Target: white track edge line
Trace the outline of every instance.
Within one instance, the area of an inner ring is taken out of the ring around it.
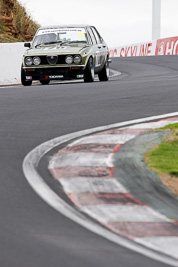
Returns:
[[[0,84],[0,89],[3,89],[8,87],[12,88],[10,87],[16,87],[22,85],[21,83],[13,84],[15,83],[11,84]],[[109,75],[109,78],[111,78],[121,75],[121,72],[111,69],[109,70],[114,74]],[[76,81],[84,81],[81,79],[72,80],[75,82]],[[64,83],[69,81],[67,80],[65,81],[64,82]],[[70,82],[72,82],[71,80]]]
[[[115,234],[112,232],[102,227],[98,224],[91,221],[64,201],[47,185],[43,179],[38,173],[36,169],[41,158],[48,152],[53,148],[74,138],[80,137],[84,135],[93,133],[98,131],[102,131],[113,128],[120,127],[143,122],[160,119],[176,116],[178,116],[178,112],[155,116],[139,119],[133,120],[125,122],[113,124],[107,126],[97,127],[92,129],[80,131],[78,132],[62,136],[46,142],[40,145],[27,154],[23,162],[23,166],[22,166],[25,177],[35,192],[47,203],[56,210],[61,213],[68,218],[84,227],[85,228],[115,243],[136,252],[155,260],[174,266],[178,267],[178,261],[170,257],[165,254],[158,253],[147,248],[143,247],[124,238]]]

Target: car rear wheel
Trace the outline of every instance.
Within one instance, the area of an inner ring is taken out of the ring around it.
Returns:
[[[42,85],[46,85],[49,84],[50,81],[48,80],[40,80],[40,82]]]
[[[107,60],[103,68],[98,74],[99,80],[102,81],[108,81],[109,77],[109,64]]]
[[[94,66],[92,57],[90,57],[87,64],[86,68],[84,72],[84,82],[93,82],[94,80]]]
[[[22,66],[21,69],[21,82],[23,86],[31,86],[32,82],[33,81],[27,81],[26,79],[25,72]]]

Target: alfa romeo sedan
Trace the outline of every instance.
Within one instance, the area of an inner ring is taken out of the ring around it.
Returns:
[[[21,72],[21,81],[24,86],[28,86],[31,85],[33,80],[39,80],[41,84],[48,84],[52,80],[61,80],[82,79],[86,82],[93,82],[95,74],[97,74],[100,81],[107,81],[109,77],[109,63],[111,62],[109,58],[109,51],[107,45],[94,26],[84,25],[67,25],[63,26],[58,26],[42,27],[37,30],[32,43],[25,43],[24,46],[29,48],[26,51],[23,57]]]

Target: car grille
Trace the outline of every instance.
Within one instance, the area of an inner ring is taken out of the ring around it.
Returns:
[[[55,65],[56,64],[58,60],[58,56],[48,56],[46,57],[49,64],[51,65]]]
[[[66,55],[58,55],[60,56],[52,56],[55,57],[55,59],[49,57],[52,57],[50,56],[40,56],[41,61],[41,65],[45,65],[52,64],[50,65],[59,64],[66,64],[65,59]],[[54,62],[56,58],[56,57],[57,57],[56,63],[54,63]]]

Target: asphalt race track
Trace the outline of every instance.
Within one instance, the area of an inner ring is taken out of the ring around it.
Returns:
[[[45,86],[35,84],[30,87],[16,86],[0,87],[0,167],[0,215],[0,267],[7,267],[102,267],[134,267],[138,266],[155,267],[167,266],[112,243],[105,239],[92,233],[71,221],[55,211],[39,198],[26,181],[22,169],[22,162],[27,153],[40,144],[55,137],[74,132],[99,126],[168,113],[177,112],[178,90],[178,69],[177,56],[113,59],[111,68],[121,72],[120,76],[114,77],[108,82],[95,82],[90,84],[78,82],[55,83]]]

